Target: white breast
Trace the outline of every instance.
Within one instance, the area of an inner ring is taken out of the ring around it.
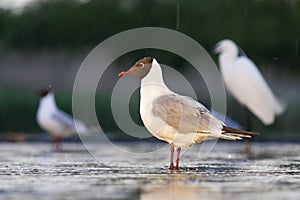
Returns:
[[[53,93],[49,93],[49,94],[41,99],[39,105],[37,113],[37,122],[41,128],[49,133],[49,134],[63,137],[72,134],[72,130],[69,129],[69,128],[58,121],[53,117],[55,113],[59,113],[60,112],[57,107],[54,99],[54,95]]]
[[[148,131],[153,135],[159,139],[165,141],[169,143],[174,143],[175,146],[180,147],[187,147],[195,143],[195,140],[199,134],[193,133],[187,134],[189,133],[183,133],[185,134],[178,133],[178,130],[167,124],[164,120],[159,117],[153,115],[153,103],[155,99],[163,95],[176,94],[167,88],[163,80],[162,73],[160,66],[154,58],[150,72],[143,78],[141,82],[140,97],[140,114],[143,122]]]

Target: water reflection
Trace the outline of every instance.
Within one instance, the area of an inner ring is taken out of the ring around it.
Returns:
[[[48,199],[88,199],[199,199],[228,199],[232,200],[249,199],[299,199],[300,190],[299,186],[300,162],[300,145],[293,143],[253,143],[253,159],[247,159],[238,153],[243,145],[235,146],[230,143],[218,144],[207,160],[197,160],[198,148],[192,148],[185,154],[183,164],[179,171],[169,171],[167,165],[158,164],[157,156],[145,161],[142,156],[134,162],[116,162],[116,166],[104,166],[99,163],[79,144],[64,144],[67,151],[53,152],[47,143],[0,143],[0,199]],[[117,157],[122,155],[108,153],[111,149],[105,149],[107,156]],[[141,143],[140,148],[148,148],[152,143]],[[104,151],[101,147],[98,151]],[[275,155],[265,157],[265,155]],[[136,146],[135,142],[132,146]]]
[[[175,171],[170,174],[168,178],[163,181],[161,180],[155,181],[150,184],[146,185],[142,188],[142,192],[141,197],[142,200],[165,199],[179,200],[186,199],[192,200],[197,199],[222,199],[218,188],[215,188],[207,186],[201,186],[201,184],[193,182],[193,176],[190,174],[183,174],[178,171]]]

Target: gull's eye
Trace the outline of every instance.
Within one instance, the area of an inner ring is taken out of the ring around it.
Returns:
[[[139,63],[138,66],[139,68],[143,68],[144,67],[144,63]]]

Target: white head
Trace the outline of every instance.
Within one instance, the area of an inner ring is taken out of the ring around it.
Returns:
[[[224,39],[217,43],[215,47],[214,48],[214,53],[221,54],[229,54],[233,56],[238,56],[239,51],[237,46],[233,41],[228,39]]]
[[[43,108],[47,107],[47,110],[53,110],[51,109],[56,108],[56,105],[54,97],[54,93],[52,91],[52,86],[50,85],[46,88],[42,89],[38,91],[37,90],[37,95],[41,97],[39,105],[39,108],[43,107]]]

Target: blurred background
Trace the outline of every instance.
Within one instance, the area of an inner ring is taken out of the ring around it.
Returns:
[[[104,40],[115,34],[133,28],[149,26],[162,27],[177,30],[191,37],[207,49],[222,39],[229,38],[235,41],[257,65],[274,92],[281,100],[287,103],[287,109],[284,114],[278,117],[273,125],[266,127],[252,115],[252,130],[264,133],[256,140],[300,141],[300,128],[299,124],[300,114],[300,57],[299,53],[300,21],[300,1],[294,0],[251,0],[241,1],[237,0],[209,1],[185,0],[61,0],[0,0],[0,140],[7,140],[11,134],[18,134],[28,138],[40,138],[43,132],[36,123],[36,112],[39,99],[35,94],[36,90],[52,85],[54,89],[58,106],[70,114],[72,109],[72,90],[74,79],[82,61],[93,48]],[[186,62],[177,56],[167,52],[151,50],[139,50],[125,55],[116,60],[108,69],[105,74],[107,81],[99,85],[96,102],[97,113],[101,113],[101,125],[105,131],[114,134],[116,138],[126,137],[119,129],[112,116],[110,108],[110,99],[112,88],[118,79],[117,73],[126,69],[137,60],[148,55],[154,55],[160,62],[173,67],[184,74],[194,87],[199,101],[209,107],[209,99],[205,85],[199,83],[198,77],[193,76],[193,72]],[[246,120],[246,113],[236,101],[228,94],[228,115],[243,125]],[[141,124],[138,111],[139,96],[137,91],[132,98],[131,104],[137,106],[130,106],[132,115],[136,122]],[[217,65],[217,56],[212,55]]]

